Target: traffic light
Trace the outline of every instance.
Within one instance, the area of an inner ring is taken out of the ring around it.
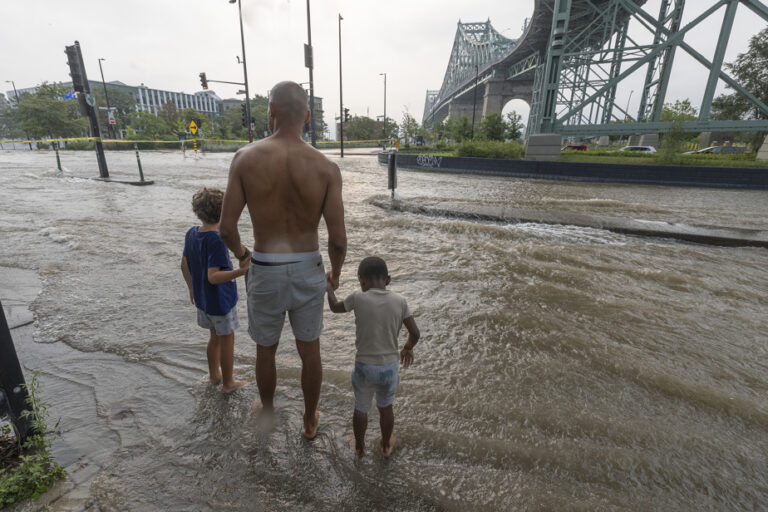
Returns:
[[[84,69],[78,42],[75,45],[65,46],[65,53],[66,53],[74,90],[78,92],[86,92],[87,88],[87,80]]]
[[[245,102],[241,104],[241,112],[242,126],[247,127],[249,126],[248,122],[248,118],[247,111],[246,103]]]
[[[349,122],[350,120],[349,108],[344,108],[344,122]]]
[[[202,89],[207,90],[208,88],[208,81],[205,72],[201,72],[199,75],[202,88]]]

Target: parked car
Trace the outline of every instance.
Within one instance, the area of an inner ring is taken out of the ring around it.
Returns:
[[[691,151],[684,153],[687,154],[742,154],[747,152],[747,148],[739,146],[712,146],[706,148],[695,151]]]
[[[561,147],[561,151],[586,151],[588,150],[588,146],[584,145],[567,145],[562,148]]]
[[[637,152],[656,153],[656,149],[651,146],[625,146],[619,150],[623,152],[626,151]]]

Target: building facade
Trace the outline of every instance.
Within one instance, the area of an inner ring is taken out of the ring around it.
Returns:
[[[191,108],[207,115],[218,115],[223,112],[223,102],[214,91],[210,90],[199,91],[192,94],[151,88],[144,85],[134,86],[127,85],[119,81],[106,82],[109,87],[118,89],[132,96],[135,102],[135,108],[137,112],[146,111],[157,115],[163,104],[172,103],[180,110]],[[89,80],[89,85],[92,91],[102,90],[103,85],[101,81]],[[38,87],[18,89],[19,96],[29,93],[34,93]],[[15,94],[13,90],[7,92],[7,98],[15,98]],[[71,88],[73,82],[63,82],[63,86]]]

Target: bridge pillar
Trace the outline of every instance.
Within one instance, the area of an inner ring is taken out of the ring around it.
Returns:
[[[458,119],[463,115],[467,116],[471,121],[473,113],[473,103],[464,103],[457,101],[453,101],[449,104],[448,111],[448,117],[452,119]],[[479,121],[481,112],[479,106],[475,115],[477,121]]]
[[[501,113],[504,106],[508,101],[515,99],[521,99],[525,101],[530,105],[532,103],[533,85],[533,81],[519,81],[491,80],[485,84],[483,98],[482,114],[481,118],[492,112]]]

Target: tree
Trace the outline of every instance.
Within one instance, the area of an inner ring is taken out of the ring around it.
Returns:
[[[768,103],[768,27],[751,38],[747,52],[738,54],[734,62],[725,64],[725,68],[729,70],[736,80],[748,91],[754,95],[764,103]],[[768,117],[739,93],[735,91],[733,93],[721,95],[714,100],[712,113],[714,119],[764,119]],[[729,85],[726,89],[732,89]]]
[[[161,117],[147,111],[132,112],[128,117],[130,125],[129,131],[129,138],[140,139],[158,139],[169,138],[173,134],[166,121]]]
[[[416,136],[420,128],[419,124],[411,114],[406,110],[403,115],[402,124],[401,126],[406,145]]]
[[[48,136],[52,138],[80,137],[86,132],[88,124],[85,119],[79,116],[76,100],[63,100],[68,90],[61,85],[43,82],[34,93],[28,94],[21,97],[17,107],[11,115],[17,126],[27,133],[30,137],[39,138]]]
[[[506,127],[504,122],[500,113],[491,112],[484,117],[479,124],[478,135],[479,139],[490,140],[503,141],[505,136]]]
[[[445,123],[445,132],[448,137],[449,138],[456,142],[462,142],[463,140],[470,139],[472,135],[472,128],[470,120],[466,115],[463,115],[458,118],[449,118]]]
[[[131,95],[116,87],[107,85],[107,89],[110,107],[115,111],[118,124],[115,126],[122,126],[125,130],[127,121],[127,115],[135,111],[136,103],[135,99]],[[106,100],[103,91],[103,87],[97,87],[92,91],[95,97],[97,107],[106,107]],[[99,121],[101,127],[106,127],[108,123],[107,112],[99,108],[97,110]]]
[[[248,136],[248,129],[242,125],[242,112],[240,107],[230,108],[214,118],[215,128],[214,128],[218,138],[242,140],[247,140]],[[268,105],[268,99],[264,96],[257,95],[250,101],[251,115],[254,119],[254,136],[256,139],[264,137],[264,132],[269,130],[267,117]]]
[[[674,104],[668,103],[663,106],[661,116],[661,122],[679,122],[696,121],[698,118],[698,110],[694,107],[692,105],[689,99],[677,100]]]
[[[524,125],[522,122],[522,116],[514,110],[506,114],[505,126],[506,124],[505,139],[517,141],[521,139],[523,135]]]

